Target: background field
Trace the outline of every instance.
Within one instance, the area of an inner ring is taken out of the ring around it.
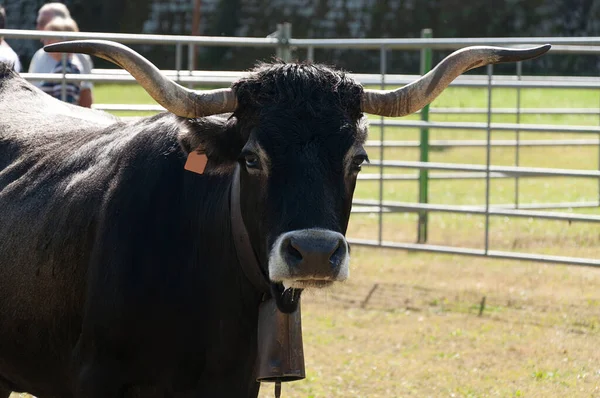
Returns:
[[[283,385],[283,397],[600,397],[600,269],[511,261],[354,247],[350,281],[328,291],[305,294],[303,301],[303,322],[307,379]],[[600,227],[596,224],[574,223],[493,217],[490,241],[490,249],[600,258]],[[521,178],[519,200],[523,203],[599,200],[598,179],[558,178]],[[433,213],[430,217],[430,243],[483,248],[484,217]],[[599,170],[599,147],[521,148],[521,166]],[[592,90],[523,90],[522,107],[599,107],[600,93]],[[484,204],[484,180],[442,181],[431,182],[429,202],[448,204]],[[384,216],[384,239],[413,243],[416,238],[416,215],[403,213]],[[485,107],[487,94],[481,89],[449,88],[433,105],[448,107]],[[107,85],[95,88],[96,103],[153,102],[136,87]],[[430,161],[485,164],[485,148],[455,148],[431,152]],[[598,126],[599,116],[533,116],[522,116],[522,122],[535,123]],[[351,220],[348,236],[373,239],[377,236],[377,215],[355,214]],[[384,199],[402,201],[417,201],[417,185],[415,181],[385,183]],[[514,199],[514,180],[492,180],[491,203],[511,203]],[[431,130],[431,139],[485,139],[485,132]],[[516,91],[508,89],[493,89],[493,107],[515,107]],[[515,152],[511,147],[492,150],[492,165],[514,165]],[[357,187],[355,198],[377,198],[378,182],[360,181]],[[418,160],[418,149],[387,149],[385,159]],[[385,139],[410,140],[419,137],[416,129],[386,129]],[[521,139],[592,138],[596,135],[521,133]],[[432,114],[432,120],[467,121],[485,121],[485,116],[448,116]],[[515,116],[494,116],[493,122],[515,122]],[[273,397],[272,385],[264,385],[260,397]],[[515,134],[494,132],[493,139],[514,138]],[[373,127],[369,139],[379,139],[379,128]],[[573,211],[600,215],[599,208]],[[377,173],[377,168],[365,167],[363,173]],[[371,160],[380,158],[376,149],[370,153]],[[479,317],[480,305],[485,296],[485,308]],[[415,173],[391,169],[384,172]]]

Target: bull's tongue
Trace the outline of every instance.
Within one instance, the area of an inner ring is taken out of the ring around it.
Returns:
[[[271,293],[275,299],[279,310],[284,313],[291,313],[295,311],[298,307],[301,294],[304,289],[294,288],[287,288],[281,283],[271,283]]]

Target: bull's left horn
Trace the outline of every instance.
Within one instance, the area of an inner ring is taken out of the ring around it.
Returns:
[[[83,53],[94,55],[103,58],[116,64],[129,72],[148,93],[161,105],[171,112],[179,116],[189,118],[202,117],[222,113],[233,112],[237,104],[236,96],[230,88],[200,91],[195,91],[185,88],[163,75],[150,61],[131,49],[119,43],[101,40],[81,40],[56,43],[43,48],[48,52],[60,52]]]
[[[481,46],[467,47],[451,54],[440,62],[434,69],[419,79],[397,90],[365,90],[362,99],[362,108],[363,112],[385,116],[400,117],[416,112],[431,102],[457,77],[463,73],[474,68],[491,64],[520,61],[534,58],[546,53],[552,46],[547,44],[542,46],[525,49],[516,49]]]

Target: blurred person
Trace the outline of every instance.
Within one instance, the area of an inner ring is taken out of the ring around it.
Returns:
[[[0,61],[8,63],[16,72],[21,72],[21,64],[18,55],[14,51],[3,38],[4,37],[0,36]],[[0,29],[4,29],[6,25],[6,13],[4,7],[0,4]]]
[[[44,4],[38,11],[36,22],[36,30],[44,30],[45,26],[53,19],[56,17],[71,18],[70,12],[65,4],[56,2]]]
[[[66,53],[46,53],[52,61],[52,68],[48,73],[56,73],[79,74],[83,68],[79,60],[74,54]],[[73,19],[69,18],[56,17],[46,24],[44,30],[49,31],[75,32],[79,31],[77,24]],[[63,101],[74,104],[80,105],[82,86],[80,82],[67,82],[65,85],[66,95]],[[48,94],[58,99],[63,100],[62,93],[63,86],[62,81],[49,81],[40,82],[40,88]],[[43,43],[47,45],[59,42],[61,39],[50,38],[46,38]],[[65,58],[63,63],[63,54]]]
[[[45,4],[39,9],[36,21],[36,30],[44,30],[49,22],[58,17],[72,20],[69,9],[63,4],[55,2]],[[29,69],[29,73],[51,73],[55,66],[55,62],[53,58],[41,48],[35,53],[31,61]],[[89,81],[83,81],[80,88],[79,105],[85,107],[91,107],[93,100],[92,90],[94,85]],[[82,74],[91,74],[93,66],[92,58],[86,54],[74,54],[74,58],[78,60],[78,66]],[[44,45],[50,44],[47,39],[41,39]],[[36,82],[35,85],[41,88],[41,82]]]

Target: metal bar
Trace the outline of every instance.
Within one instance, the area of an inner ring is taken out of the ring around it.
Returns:
[[[67,53],[62,53],[61,58],[62,71],[61,88],[61,99],[63,102],[66,101],[66,85],[67,83],[66,78],[67,58]]]
[[[522,167],[506,166],[496,166],[492,165],[489,170],[493,172],[503,173],[508,175],[533,176],[550,176],[573,177],[587,177],[596,178],[600,177],[600,171],[596,170],[585,170],[565,169],[543,168]],[[426,163],[413,161],[385,161],[384,167],[399,168],[421,169],[438,170],[447,170],[477,172],[486,172],[486,165],[464,164],[442,163],[430,162]],[[382,162],[378,160],[371,160],[369,164],[363,167],[380,167]]]
[[[456,49],[466,46],[489,45],[503,46],[524,45],[541,45],[549,43],[556,45],[579,45],[581,46],[600,45],[600,37],[506,37],[484,38],[454,38],[433,38],[429,39],[415,38],[383,38],[365,39],[347,38],[325,39],[294,39],[292,45],[299,47],[305,47],[311,45],[317,48],[339,48],[350,47],[356,49],[374,49],[383,45],[390,49],[411,49],[418,50],[425,47],[438,50],[445,49],[449,50]]]
[[[510,115],[517,114],[532,114],[536,115],[541,114],[568,115],[574,114],[575,115],[598,115],[598,109],[594,108],[493,108],[493,114],[506,114]],[[437,114],[484,114],[488,111],[484,108],[447,108],[437,107],[430,109],[430,113]],[[523,87],[519,86],[515,88],[519,90]]]
[[[525,88],[565,88],[594,89],[600,88],[600,82],[585,82],[553,81],[548,80],[539,82],[515,81],[501,81],[492,83],[493,87],[514,88],[518,87]],[[244,76],[243,72],[217,73],[206,71],[196,71],[190,76],[188,76],[186,81],[196,83],[221,84],[219,83],[230,84]],[[128,82],[135,83],[135,79],[126,73],[115,72],[100,75],[95,73],[85,75],[85,80],[101,82]],[[459,78],[450,84],[451,87],[478,87],[483,88],[487,86],[485,82],[470,80],[462,80]],[[48,74],[32,73],[22,73],[21,76],[27,80],[32,81],[44,80]],[[366,86],[378,84],[371,80],[365,80],[359,76],[348,75],[355,78],[358,82]],[[407,79],[400,82],[394,82],[386,79],[387,85],[402,85],[410,83],[412,80]],[[67,75],[67,79],[83,80],[81,75]]]
[[[374,246],[386,248],[439,253],[478,256],[484,256],[489,258],[532,261],[556,264],[561,264],[587,266],[600,267],[600,260],[586,258],[559,256],[500,251],[489,251],[486,255],[484,250],[467,248],[462,248],[424,244],[397,243],[393,242],[384,242],[380,243],[372,241],[360,239],[348,239],[350,244],[362,246]]]
[[[597,82],[596,78],[589,76],[564,76],[560,75],[551,76],[523,75],[523,82],[543,82],[551,81],[583,83],[588,82]],[[420,74],[387,74],[386,79],[386,83],[394,82],[407,83],[419,78]],[[372,81],[375,85],[378,81],[379,73],[348,73],[348,75],[357,80]],[[487,76],[475,74],[459,75],[454,81],[470,81],[487,82]],[[244,71],[218,71],[195,71],[195,73],[204,74],[214,74],[243,75],[249,73]],[[516,75],[496,75],[492,78],[494,82],[504,81],[507,82],[518,82]],[[120,69],[103,68],[93,68],[94,73],[108,73],[125,74],[129,72]],[[168,73],[174,73],[174,70],[165,69],[161,72]]]
[[[381,162],[379,169],[379,194],[380,210],[378,216],[378,241],[383,242],[383,213],[381,204],[383,203],[384,181],[383,177],[384,171],[384,162]],[[387,59],[387,50],[383,45],[380,49],[380,74],[381,78],[380,85],[380,89],[385,90],[385,79]],[[385,127],[383,121],[385,117],[381,116],[380,137],[381,144],[379,148],[379,158],[384,160],[384,144],[385,140],[384,136],[385,132]]]
[[[600,133],[600,127],[592,126],[571,126],[530,124],[522,124],[518,125],[514,123],[491,123],[491,129],[501,131],[513,131],[517,129],[529,132],[549,132],[572,133],[583,134],[587,133],[596,134]],[[427,126],[430,128],[470,130],[487,130],[487,124],[476,122],[433,122],[386,120],[385,125],[391,127],[414,128],[420,128]],[[373,119],[369,121],[371,126],[377,126],[381,124],[381,120]]]
[[[420,162],[429,162],[429,128],[425,127],[420,129]],[[419,171],[419,203],[428,203],[428,184],[429,186],[428,176],[429,170],[423,169]],[[417,243],[427,243],[428,212],[419,213],[417,227]],[[421,49],[420,74],[424,75],[431,70],[432,62],[432,49]],[[426,122],[429,121],[429,103],[420,111],[421,120]],[[432,29],[423,29],[420,36],[427,39],[432,37]]]
[[[204,46],[229,46],[252,47],[273,47],[277,45],[277,39],[266,37],[233,37],[211,36],[169,35],[145,34],[109,33],[93,32],[65,32],[9,29],[0,29],[0,34],[6,38],[23,39],[56,38],[64,38],[69,40],[78,39],[90,39],[111,40],[123,43],[154,44],[165,44],[170,45],[178,43],[187,44],[192,43]]]
[[[291,23],[285,22],[287,23],[283,23],[283,36],[280,41],[280,43],[283,47],[283,55],[282,59],[286,62],[292,62],[292,54],[291,50],[290,41],[292,37],[292,27]]]
[[[491,183],[490,178],[491,156],[491,119],[492,115],[491,111],[492,107],[492,88],[491,83],[493,72],[493,67],[491,64],[487,66],[488,81],[489,83],[487,93],[488,114],[487,115],[487,126],[486,133],[487,137],[486,156],[486,168],[485,201],[485,236],[484,241],[485,253],[487,254],[489,250],[489,246],[490,212],[490,188]]]
[[[486,179],[486,172],[458,172],[456,173],[429,173],[429,180],[450,180],[473,179]],[[400,173],[396,174],[384,174],[383,178],[386,181],[406,181],[419,180],[419,175],[414,173]],[[379,180],[381,174],[370,173],[372,174],[360,173],[358,179],[361,180]],[[490,178],[499,179],[514,178],[514,176],[501,173],[490,173]]]
[[[429,173],[429,180],[463,180],[486,179],[486,172],[465,172],[449,173],[445,172],[443,173]],[[406,181],[419,180],[419,175],[412,173],[400,173],[396,174],[384,174],[383,178],[386,181]],[[377,180],[380,178],[380,174],[368,173],[359,174],[358,180]],[[509,174],[493,172],[489,174],[491,179],[501,179],[514,178],[514,174]],[[538,177],[536,176],[528,175],[528,177]],[[545,175],[540,177],[546,177]]]
[[[195,59],[196,49],[194,45],[190,43],[188,46],[188,66],[189,76],[186,76],[187,85],[188,88],[193,88],[193,85],[192,74],[195,67]],[[179,76],[180,82],[185,79],[182,79],[182,76]]]
[[[515,152],[515,166],[518,167],[520,166],[520,131],[518,128],[515,133],[515,139],[516,143]],[[517,96],[516,99],[516,105],[517,109],[516,118],[516,124],[519,125],[521,120],[520,116],[521,114],[520,110],[521,106],[521,88],[517,88],[516,91]],[[518,207],[519,201],[519,176],[515,176],[515,207],[519,208]],[[517,62],[516,69],[518,79],[521,80],[522,72],[522,62]]]
[[[308,47],[307,48],[307,60],[311,62],[314,62],[314,47],[310,46]]]
[[[276,50],[276,56],[285,62],[290,62],[292,57],[291,54],[291,48],[290,44],[291,34],[291,24],[286,22],[287,23],[278,24],[276,36],[278,44]]]
[[[543,139],[535,140],[492,140],[491,145],[494,147],[514,147],[518,144],[520,148],[525,147],[536,147],[557,146],[561,147],[568,146],[598,146],[600,142],[596,139],[553,139],[547,140]],[[483,140],[434,140],[429,142],[429,148],[477,147],[483,147],[487,146],[487,141]],[[389,148],[399,147],[410,148],[417,148],[421,145],[419,141],[387,141],[383,144]],[[381,142],[377,140],[367,140],[364,147],[379,147]]]
[[[182,60],[182,47],[181,43],[177,43],[176,45],[176,49],[175,66],[177,73],[176,77],[176,81],[179,82],[181,77],[180,75]]]
[[[522,80],[525,82],[555,82],[592,83],[597,82],[597,78],[588,76],[547,76],[525,75]],[[386,74],[386,82],[388,85],[392,84],[406,84],[420,78],[419,74]],[[249,75],[248,71],[211,71],[199,70],[197,71],[192,68],[193,74],[204,75],[222,75],[233,76],[236,78]],[[380,75],[371,73],[348,73],[353,79],[358,80],[364,83],[372,82],[376,86],[379,82]],[[454,81],[468,81],[487,82],[487,75],[468,74],[458,76]],[[105,74],[128,74],[127,70],[115,69],[94,68],[92,73]],[[492,82],[497,82],[501,81],[518,83],[517,77],[513,75],[495,75]],[[174,70],[165,69],[160,71],[167,74],[175,74]],[[594,108],[584,108],[587,109],[596,109]]]
[[[547,212],[509,208],[503,208],[499,205],[489,206],[468,206],[454,205],[426,204],[395,202],[389,202],[385,201],[382,206],[392,212],[437,212],[467,214],[500,216],[511,217],[534,218],[572,222],[574,221],[583,222],[600,223],[600,215],[579,214],[560,212]],[[353,205],[361,206],[376,207],[380,205],[375,200],[354,200]],[[598,203],[594,202],[589,204],[594,205]],[[510,206],[510,203],[505,206]]]

